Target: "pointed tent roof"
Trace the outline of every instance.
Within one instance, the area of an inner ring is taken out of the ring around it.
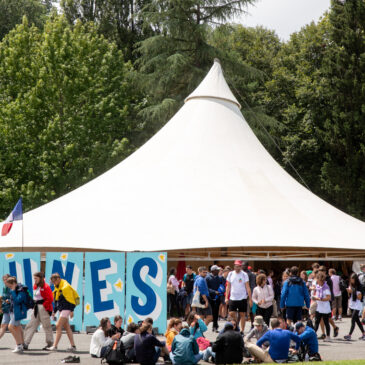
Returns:
[[[215,62],[213,67],[197,89],[186,99],[186,103],[160,131],[138,150],[112,169],[70,193],[24,215],[24,245],[28,247],[98,249],[128,251],[139,250],[143,251],[178,249],[241,246],[252,247],[263,246],[365,249],[365,224],[333,207],[307,190],[282,169],[262,146],[244,119],[239,109],[239,104],[227,85],[219,63]],[[1,247],[21,247],[21,225],[16,222],[10,235],[0,238]]]

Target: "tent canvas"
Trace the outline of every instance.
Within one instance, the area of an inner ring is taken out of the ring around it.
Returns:
[[[289,175],[270,155],[260,143],[241,114],[239,104],[226,83],[220,64],[216,62],[198,87],[186,100],[185,104],[163,128],[137,151],[113,168],[81,187],[51,202],[24,214],[24,247],[50,248],[133,251],[182,250],[193,248],[224,247],[299,247],[365,249],[365,224],[333,207],[306,189]],[[0,238],[0,247],[21,247],[21,224],[14,224],[11,234]]]

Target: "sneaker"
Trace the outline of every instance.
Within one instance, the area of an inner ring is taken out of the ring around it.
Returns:
[[[338,319],[340,321],[342,321],[342,316],[339,316]]]
[[[66,349],[68,350],[65,351],[69,352],[73,352],[71,353],[76,352],[76,346],[72,346]]]
[[[320,335],[322,336],[317,337],[317,339],[323,340],[327,337],[326,336],[325,334]]]
[[[16,348],[11,352],[16,353],[22,353],[23,351],[23,346],[21,345],[17,345]]]
[[[334,330],[334,337],[337,337],[339,333],[339,327],[336,326]]]
[[[45,349],[48,351],[58,351],[58,350],[56,346],[52,346]]]
[[[351,341],[351,335],[345,335],[344,338],[346,341]]]
[[[23,346],[23,350],[28,350],[28,344],[25,344],[24,342]]]
[[[365,334],[363,334],[360,338],[359,336],[359,340],[365,340]]]
[[[70,356],[68,357],[67,357],[60,362],[62,363],[80,363],[80,357],[76,356]]]
[[[323,340],[325,342],[332,342],[330,336],[326,336]]]

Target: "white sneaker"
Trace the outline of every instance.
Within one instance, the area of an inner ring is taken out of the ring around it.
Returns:
[[[13,351],[11,352],[16,353],[22,353],[23,351],[23,346],[21,345],[17,345]]]
[[[326,342],[331,342],[331,337],[327,336],[326,337],[323,341]]]
[[[57,347],[53,346],[49,347],[46,349],[49,351],[58,351]]]

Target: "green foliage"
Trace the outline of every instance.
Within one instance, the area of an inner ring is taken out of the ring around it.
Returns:
[[[242,12],[244,8],[251,0],[160,0],[153,0],[144,10],[142,14],[145,24],[152,24],[156,34],[141,42],[138,48],[139,57],[136,63],[139,71],[139,78],[141,86],[148,96],[148,105],[143,111],[143,115],[152,133],[167,121],[183,103],[183,99],[197,86],[210,68],[215,57],[221,58],[221,52],[208,42],[211,26],[226,22],[229,18]],[[159,119],[154,118],[156,115]]]
[[[78,20],[85,22],[93,22],[98,25],[98,31],[111,41],[114,41],[122,51],[126,60],[135,60],[136,57],[133,54],[135,43],[144,39],[148,36],[152,34],[152,30],[150,26],[145,25],[144,28],[140,15],[143,7],[150,3],[151,0],[130,0],[126,1],[116,0],[61,0],[60,4],[61,8],[69,22],[73,24]]]
[[[40,0],[0,0],[0,40],[12,29],[18,24],[22,22],[23,15],[27,17],[29,24],[33,24],[38,27],[42,28],[46,20],[46,14],[50,11],[52,6],[49,0],[44,1]]]
[[[24,199],[24,206],[30,209],[49,201],[75,188],[108,169],[127,155],[131,147],[128,142],[138,128],[133,122],[134,104],[138,102],[129,80],[129,66],[125,65],[121,52],[115,46],[98,35],[96,27],[90,24],[84,25],[78,21],[72,29],[63,17],[55,17],[47,22],[43,32],[34,26],[29,27],[26,20],[8,35],[4,39],[0,45],[0,82],[1,86],[0,103],[0,179],[2,183],[0,193],[0,214],[4,216],[21,194]]]

